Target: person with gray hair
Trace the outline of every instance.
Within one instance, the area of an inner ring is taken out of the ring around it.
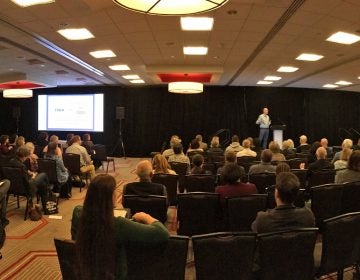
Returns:
[[[208,148],[208,147],[207,143],[203,142],[203,138],[202,135],[199,134],[194,138],[198,139],[199,144],[201,149],[203,149],[205,152]]]
[[[350,139],[344,139],[342,143],[342,150],[346,149],[344,148],[352,149],[353,143],[354,142]],[[333,163],[338,160],[339,160],[341,155],[342,151],[338,151],[340,152],[336,152],[333,158],[332,163]]]
[[[316,151],[316,156],[317,160],[309,165],[308,168],[307,175],[308,179],[312,175],[313,171],[321,170],[326,169],[334,169],[334,165],[328,161],[327,162],[326,157],[327,153],[325,148],[323,147],[319,147]]]
[[[309,153],[309,151],[311,147],[307,142],[307,140],[308,140],[306,135],[302,135],[299,137],[299,141],[300,145],[296,148],[296,152],[299,153]]]
[[[262,151],[261,156],[261,163],[252,165],[249,170],[248,174],[267,173],[275,173],[276,169],[276,167],[275,166],[271,164],[272,157],[272,153],[271,150],[267,149],[266,149]]]
[[[162,155],[166,157],[167,158],[172,155],[174,154],[174,150],[173,149],[174,145],[180,144],[181,143],[181,139],[177,135],[173,135],[170,140],[170,148],[163,151]]]

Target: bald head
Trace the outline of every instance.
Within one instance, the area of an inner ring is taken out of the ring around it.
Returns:
[[[320,142],[321,146],[325,148],[329,147],[328,146],[328,140],[326,138],[322,138]]]
[[[307,142],[307,136],[303,135],[301,135],[299,139],[301,145],[302,144],[306,144]]]
[[[319,147],[316,151],[316,155],[317,159],[325,159],[327,154],[326,149],[323,147]]]
[[[138,163],[136,167],[136,173],[140,179],[141,180],[150,180],[152,172],[152,166],[149,160],[143,160]]]

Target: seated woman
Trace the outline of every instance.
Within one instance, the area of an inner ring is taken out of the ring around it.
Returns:
[[[152,173],[156,174],[160,174],[158,173],[165,174],[171,174],[175,175],[177,173],[173,170],[171,170],[171,168],[168,162],[164,156],[160,154],[156,154],[153,159],[152,163],[154,172]]]
[[[200,144],[198,140],[199,139],[193,139],[190,144],[190,146],[188,150],[187,151],[187,155],[190,152],[199,152],[201,153],[205,151],[201,148],[200,149]]]
[[[347,168],[348,164],[348,161],[352,152],[352,149],[348,148],[344,148],[340,156],[340,159],[334,162],[334,165],[335,169],[343,169]]]
[[[70,179],[69,173],[63,162],[62,157],[58,156],[56,151],[58,147],[56,143],[54,142],[50,142],[47,147],[47,151],[44,155],[45,160],[46,159],[50,159],[55,160],[56,164],[56,167],[57,179],[60,186],[60,196],[61,198],[65,198],[67,199],[71,197],[71,189],[72,185]]]
[[[284,155],[281,152],[279,144],[275,141],[271,141],[269,145],[269,148],[272,153],[272,157],[271,161],[285,161],[286,159]]]
[[[35,147],[33,143],[31,142],[27,142],[25,145],[28,149],[30,153],[29,158],[28,156],[30,163],[30,170],[33,172],[37,172],[38,170],[38,162],[37,164],[38,156],[33,152],[35,151]]]
[[[356,150],[351,153],[348,163],[348,165],[347,169],[336,172],[335,181],[335,183],[339,184],[340,183],[351,182],[355,182],[360,181],[360,150]]]
[[[210,148],[206,151],[209,153],[224,153],[223,149],[220,147],[219,138],[218,136],[214,136],[211,141],[210,146]]]
[[[116,185],[116,181],[112,176],[105,174],[101,174],[94,178],[90,184],[84,202],[84,206],[76,206],[73,212],[71,228],[72,239],[76,241],[76,247],[78,255],[79,265],[79,279],[127,279],[126,256],[126,246],[134,244],[145,247],[152,247],[161,245],[167,242],[169,234],[164,225],[146,213],[140,212],[132,216],[133,221],[120,217],[114,217],[114,192]]]
[[[292,144],[290,140],[289,139],[284,141],[283,140],[282,147],[282,151],[281,151],[283,155],[284,155],[286,159],[292,159],[296,157],[296,151],[293,147],[292,149]]]
[[[50,143],[55,143],[57,147],[56,148],[56,155],[59,155],[57,156],[62,157],[62,150],[59,146],[59,137],[56,135],[52,135],[50,138],[49,144],[48,145],[43,148],[43,154],[47,153],[48,147],[48,146]]]
[[[193,156],[192,161],[193,166],[190,171],[190,174],[193,175],[210,175],[212,174],[211,171],[203,169],[204,158],[201,154],[197,154]]]

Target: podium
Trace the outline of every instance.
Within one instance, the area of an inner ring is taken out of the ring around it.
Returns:
[[[277,142],[282,150],[283,135],[283,131],[286,130],[286,125],[273,125],[272,124],[271,129],[273,132],[273,140]]]

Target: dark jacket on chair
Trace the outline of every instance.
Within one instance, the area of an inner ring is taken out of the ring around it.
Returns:
[[[165,186],[161,184],[153,183],[149,181],[141,181],[139,182],[135,182],[126,184],[124,187],[123,191],[123,195],[155,195],[166,196],[167,194]]]

